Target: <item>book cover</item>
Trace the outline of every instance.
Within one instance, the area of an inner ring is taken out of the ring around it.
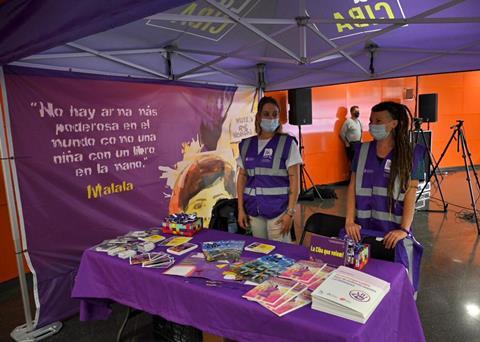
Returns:
[[[262,305],[278,316],[281,317],[287,314],[311,303],[311,297],[309,292],[305,291],[296,296],[289,298],[289,300],[284,302],[280,305],[275,306],[275,307],[263,304]]]
[[[365,323],[386,294],[389,292],[390,284],[380,279],[362,272],[342,266],[340,266],[337,270],[333,271],[312,294],[313,303],[311,308],[362,323]]]
[[[188,243],[188,242],[183,244],[171,247],[167,249],[167,252],[177,255],[182,255],[197,248],[199,246],[197,245],[192,243]]]
[[[234,270],[240,278],[252,281],[257,283],[261,283],[266,280],[272,276],[276,276],[287,268],[295,263],[295,260],[289,258],[277,253],[272,255],[266,255],[246,263],[234,269]]]
[[[160,242],[160,245],[164,246],[171,247],[183,244],[188,242],[193,238],[191,237],[187,237],[181,236],[175,237],[175,236],[166,239]]]
[[[295,282],[287,279],[276,278],[272,278],[258,285],[243,295],[242,297],[250,300],[260,302],[265,304],[274,305],[282,299],[296,284]]]
[[[245,241],[241,240],[221,240],[217,241],[203,242],[202,246],[202,250],[204,254],[207,261],[213,261],[224,260],[232,262],[239,260],[244,247]]]
[[[285,270],[279,275],[280,277],[290,279],[304,283],[309,283],[322,268],[326,266],[325,263],[307,260],[299,260]]]
[[[245,247],[245,250],[248,251],[259,253],[268,254],[274,250],[275,248],[275,246],[273,245],[256,242],[254,242]]]
[[[161,235],[155,234],[151,235],[150,235],[143,237],[141,237],[140,240],[147,242],[149,242],[156,243],[161,241],[165,239],[165,237]]]

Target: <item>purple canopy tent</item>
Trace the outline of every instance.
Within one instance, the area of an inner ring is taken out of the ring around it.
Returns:
[[[72,71],[81,73],[146,79],[183,81],[203,84],[242,85],[257,87],[267,90],[276,90],[378,79],[480,69],[480,4],[474,0],[336,0],[233,0],[219,1],[211,0],[195,1],[151,0],[87,1],[43,1],[11,0],[0,6],[0,64],[52,70]],[[23,251],[18,238],[23,221],[17,222],[15,211],[14,188],[9,170],[15,166],[3,158],[12,226],[17,252]],[[27,333],[37,324],[32,322],[27,298],[25,304]],[[19,262],[22,293],[27,294],[22,269],[23,265]],[[2,135],[2,157],[8,158],[5,147],[7,139]],[[52,289],[48,294],[54,297],[56,292]]]
[[[27,1],[9,1],[0,8],[0,15],[14,15],[13,20],[1,21],[0,32],[4,38],[0,52],[0,63],[34,67],[136,77],[183,80],[191,82],[257,85],[259,72],[266,71],[261,80],[268,91],[376,79],[459,71],[476,70],[480,67],[480,5],[475,0],[425,1],[403,0],[345,0],[339,1],[317,0],[291,1],[234,0],[222,1],[209,0],[192,2],[159,12],[165,8],[188,1],[138,1],[117,1],[114,13],[109,12],[102,0],[83,5],[68,1],[63,2],[47,1],[34,7]]]

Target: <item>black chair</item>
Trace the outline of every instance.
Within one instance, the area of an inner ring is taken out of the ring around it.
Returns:
[[[343,217],[322,213],[315,213],[310,216],[307,220],[304,228],[302,234],[299,245],[302,245],[307,231],[308,232],[329,237],[338,237],[339,231],[345,227],[345,217]]]

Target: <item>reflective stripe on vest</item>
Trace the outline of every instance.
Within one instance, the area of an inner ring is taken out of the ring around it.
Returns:
[[[394,223],[400,224],[402,219],[402,216],[394,215],[391,213],[374,210],[356,210],[356,212],[357,218],[362,219],[367,219],[372,218],[384,221],[396,222]]]
[[[252,188],[246,187],[244,191],[244,193],[251,196],[260,195],[287,195],[289,192],[289,188],[287,187],[261,188],[263,187]]]

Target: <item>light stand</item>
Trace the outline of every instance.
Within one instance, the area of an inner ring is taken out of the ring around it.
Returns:
[[[464,120],[457,120],[457,124],[450,127],[453,131],[452,134],[445,147],[438,162],[433,169],[430,175],[428,180],[425,185],[420,192],[419,197],[422,194],[431,178],[432,174],[436,174],[435,173],[438,167],[446,153],[453,139],[457,139],[457,152],[459,152],[461,146],[462,152],[462,156],[464,164],[471,202],[472,207],[478,234],[480,235],[480,228],[473,191],[472,180],[470,174],[471,169],[475,178],[477,190],[480,194],[480,185],[477,173],[475,169],[464,133],[463,128]],[[468,156],[468,162],[466,161]]]

